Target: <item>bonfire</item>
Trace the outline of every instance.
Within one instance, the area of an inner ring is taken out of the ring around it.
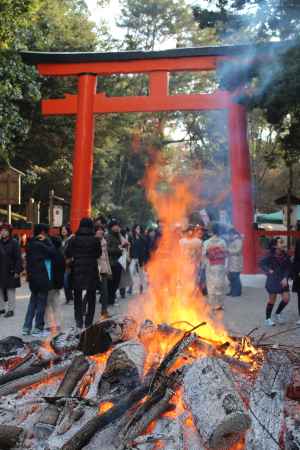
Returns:
[[[195,201],[187,181],[169,176],[166,190],[159,163],[150,166],[145,179],[145,187],[163,225],[163,231],[158,248],[147,266],[149,290],[131,303],[126,315],[97,322],[79,335],[72,329],[54,336],[46,342],[25,343],[20,339],[12,337],[0,342],[1,360],[0,391],[0,449],[31,449],[68,450],[83,449],[124,450],[198,450],[221,449],[273,450],[278,449],[295,450],[300,448],[298,369],[300,361],[299,348],[272,345],[268,336],[254,337],[253,330],[246,336],[231,336],[223,326],[222,316],[213,313],[195,285],[195,268],[174,237],[174,225],[184,222]]]

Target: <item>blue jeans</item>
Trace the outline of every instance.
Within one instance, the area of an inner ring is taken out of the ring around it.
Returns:
[[[43,331],[44,325],[44,316],[47,303],[48,292],[31,292],[31,295],[25,318],[24,327],[25,328],[31,331],[32,327],[33,320],[35,317],[35,327]]]
[[[238,297],[241,296],[242,292],[242,287],[240,279],[240,272],[229,272],[228,277],[230,284],[230,295],[234,297]]]

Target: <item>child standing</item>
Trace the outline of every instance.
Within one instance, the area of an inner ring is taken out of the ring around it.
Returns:
[[[268,255],[262,259],[260,266],[267,277],[266,282],[266,289],[269,295],[268,301],[266,307],[266,326],[274,326],[275,324],[271,318],[272,313],[276,300],[278,294],[281,295],[281,301],[276,310],[275,316],[277,323],[283,323],[284,321],[281,315],[282,312],[289,302],[289,287],[288,280],[291,274],[291,261],[285,250],[285,243],[281,237],[276,237],[270,243],[270,250]]]

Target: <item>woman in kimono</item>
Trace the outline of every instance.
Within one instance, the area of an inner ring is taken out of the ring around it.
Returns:
[[[224,300],[226,293],[226,270],[227,248],[225,240],[220,237],[221,231],[221,225],[214,223],[212,227],[212,237],[203,243],[203,256],[205,259],[206,280],[208,296],[208,301],[212,309],[216,311],[218,310],[222,310],[224,305]]]

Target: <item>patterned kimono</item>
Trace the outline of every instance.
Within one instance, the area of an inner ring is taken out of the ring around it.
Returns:
[[[203,257],[205,258],[206,280],[208,295],[208,301],[213,309],[218,309],[223,307],[225,295],[226,295],[226,267],[227,247],[225,241],[221,238],[215,235],[203,243]]]

